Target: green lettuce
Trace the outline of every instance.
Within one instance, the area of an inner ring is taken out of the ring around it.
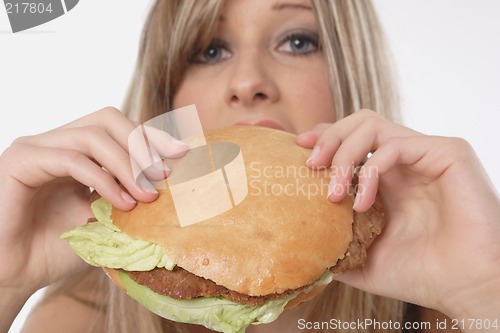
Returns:
[[[149,241],[135,239],[122,232],[119,228],[112,223],[111,218],[112,205],[102,197],[92,203],[91,207],[97,221],[80,226],[63,233],[60,238],[68,241],[72,249],[86,262],[94,266],[128,270],[129,271],[148,271],[158,267],[164,267],[171,270],[175,267],[175,263],[169,259],[162,247]]]
[[[149,310],[162,317],[171,320],[179,322],[202,325],[212,330],[227,333],[242,333],[251,324],[262,324],[269,323],[277,319],[282,312],[289,301],[297,296],[301,292],[284,298],[272,300],[258,306],[252,306],[233,302],[221,297],[203,297],[186,300],[177,300],[167,296],[158,294],[146,287],[140,285],[134,281],[125,272],[120,272],[120,278],[129,296],[133,298]],[[316,283],[304,290],[306,292],[319,285],[331,283],[333,275],[328,269]]]

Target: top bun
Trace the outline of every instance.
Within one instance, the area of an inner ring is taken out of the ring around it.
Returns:
[[[177,265],[194,274],[211,280],[218,284],[240,293],[253,296],[258,296],[282,292],[288,289],[295,289],[312,283],[344,256],[353,237],[352,228],[353,217],[352,198],[348,197],[340,203],[332,203],[327,200],[328,186],[330,179],[328,170],[314,171],[306,167],[305,162],[311,151],[297,145],[293,134],[267,128],[251,126],[238,126],[205,132],[205,137],[210,147],[215,147],[214,142],[228,142],[238,145],[244,160],[248,192],[239,204],[233,197],[234,207],[215,216],[187,226],[181,226],[170,188],[160,190],[160,197],[153,203],[139,203],[131,212],[124,212],[114,208],[112,212],[113,223],[130,236],[159,244]],[[175,163],[167,182],[184,173],[187,168],[185,163],[189,158],[192,151]],[[205,210],[197,203],[192,209],[193,213]],[[239,179],[245,180],[244,173]]]

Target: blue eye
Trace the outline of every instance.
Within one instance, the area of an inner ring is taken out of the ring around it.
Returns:
[[[230,57],[231,55],[226,46],[222,41],[218,40],[214,40],[204,51],[199,53],[195,58],[194,56],[193,62],[205,64],[212,64],[226,59]]]
[[[208,61],[216,61],[222,58],[224,50],[222,48],[218,47],[209,47],[209,48],[205,50],[202,56],[205,59]]]
[[[278,48],[278,51],[294,54],[301,55],[312,53],[317,51],[319,47],[319,38],[315,35],[303,33],[291,33],[285,37]]]

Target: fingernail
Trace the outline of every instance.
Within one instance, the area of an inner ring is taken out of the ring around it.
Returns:
[[[306,161],[306,165],[308,165],[317,157],[320,152],[320,148],[319,146],[315,146],[310,155]]]
[[[161,165],[160,169],[163,173],[163,177],[166,178],[171,174],[171,168],[163,161],[162,165]]]
[[[158,194],[158,192],[154,186],[143,176],[138,178],[138,184],[145,192],[154,194]]]
[[[336,176],[332,176],[329,183],[328,188],[328,194],[327,198],[330,198],[331,196],[335,191],[336,187],[338,183]]]
[[[357,210],[359,204],[361,200],[361,194],[358,192],[355,197],[353,205],[353,209],[356,210]]]
[[[127,192],[123,191],[122,190],[121,195],[122,197],[124,201],[125,201],[132,204],[136,204],[136,202]]]

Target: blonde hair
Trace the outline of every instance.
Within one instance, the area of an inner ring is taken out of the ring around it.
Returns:
[[[397,120],[397,97],[389,59],[381,28],[371,3],[366,0],[349,1],[337,0],[311,0],[319,26],[321,47],[327,62],[337,119],[342,118],[362,108],[374,109],[388,119]],[[152,7],[144,29],[136,69],[123,110],[133,120],[143,122],[171,109],[173,97],[193,52],[207,48],[216,29],[224,1],[214,0],[158,0]],[[337,319],[343,322],[354,322],[359,319],[375,319],[380,322],[402,322],[404,307],[402,302],[369,294],[334,281],[319,297],[304,305],[304,319],[311,321],[325,321]],[[107,332],[180,332],[187,330],[184,325],[165,321],[139,306],[112,285],[103,274],[94,273],[106,286],[104,294],[108,295],[107,310]]]
[[[202,1],[192,0],[158,0],[152,7],[144,29],[136,68],[123,109],[124,113],[131,119],[141,123],[172,109],[172,100],[184,72],[195,49],[202,50],[208,46],[216,28],[223,5],[223,1],[215,0],[206,0]]]

